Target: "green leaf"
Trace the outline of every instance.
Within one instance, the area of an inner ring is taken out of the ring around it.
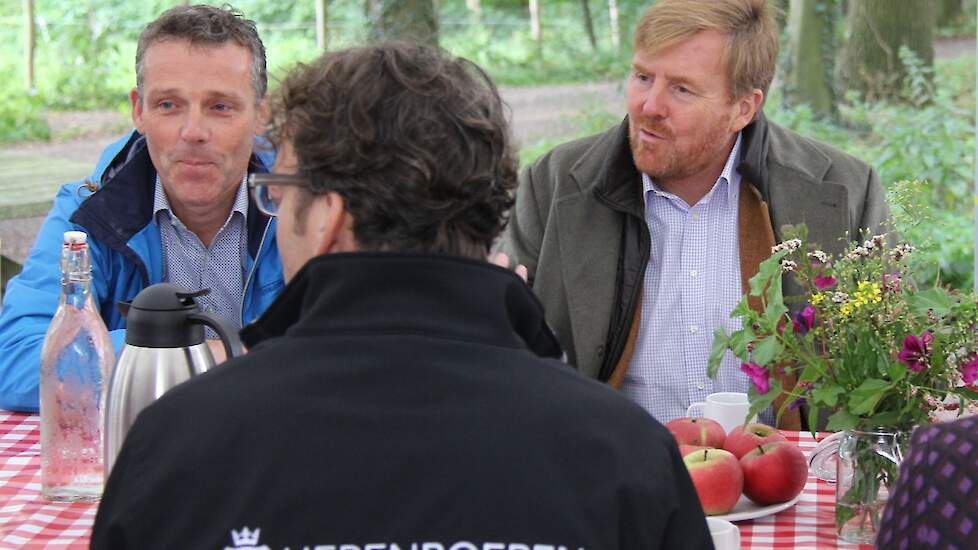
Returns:
[[[940,288],[932,288],[907,296],[906,300],[909,306],[918,314],[926,314],[928,310],[933,310],[938,317],[942,317],[948,314],[956,302],[948,295],[946,291]]]
[[[760,366],[764,366],[769,364],[781,354],[784,348],[776,335],[769,335],[754,346],[752,357],[753,361]]]
[[[952,390],[957,394],[971,400],[978,400],[978,392],[966,387],[959,387]]]
[[[802,223],[803,224],[786,224],[781,226],[782,241],[797,238],[803,242],[807,242],[807,237],[808,233],[806,224]]]
[[[782,292],[781,278],[777,277],[772,283],[768,290],[767,294],[768,300],[763,316],[764,325],[772,332],[776,331],[778,323],[782,320],[788,309],[785,305]]]
[[[732,334],[729,339],[728,345],[737,357],[745,362],[748,355],[747,350],[747,344],[754,342],[757,338],[752,329],[748,327],[746,327]]]
[[[837,504],[835,508],[836,525],[836,529],[839,530],[856,515],[856,509],[853,507],[845,506]]]
[[[724,328],[721,326],[716,328],[709,358],[707,373],[711,380],[715,378],[722,359],[729,345],[729,339]]]
[[[820,409],[809,401],[808,412],[808,427],[810,432],[814,434],[817,430],[817,426],[819,417]]]
[[[816,381],[820,378],[819,369],[816,365],[807,365],[802,372],[798,379],[799,382],[806,381],[812,382]]]
[[[868,423],[875,426],[897,426],[903,418],[901,411],[886,411],[873,416],[869,418]]]
[[[781,273],[780,262],[788,252],[785,249],[774,254],[760,264],[758,273],[753,276],[749,281],[750,291],[750,295],[759,297],[774,277],[780,277]]]
[[[855,428],[860,418],[843,409],[836,412],[829,417],[826,429],[829,431],[838,431],[849,430]]]
[[[774,400],[781,394],[782,388],[779,380],[773,378],[770,380],[769,391],[765,394],[759,394],[752,385],[749,391],[750,410],[748,414],[748,418],[752,418],[771,407]]]
[[[907,376],[908,371],[907,366],[899,362],[889,362],[887,369],[890,381],[894,383],[901,381]]]
[[[940,372],[944,370],[946,361],[946,355],[945,351],[946,345],[946,341],[943,335],[938,334],[932,345],[929,361],[931,370],[933,368],[936,372]]]
[[[757,313],[751,308],[747,297],[745,296],[730,313],[730,318],[740,317],[745,320],[744,325],[749,324],[745,321]]]
[[[834,408],[838,401],[838,396],[844,392],[844,388],[838,385],[832,385],[820,386],[812,391],[812,398],[816,403],[823,404],[829,408]]]
[[[887,390],[891,389],[891,383],[883,380],[875,379],[868,379],[850,393],[849,404],[849,408],[852,414],[859,415],[870,413],[884,396]]]

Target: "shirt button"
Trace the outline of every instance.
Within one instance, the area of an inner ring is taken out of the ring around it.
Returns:
[[[695,325],[689,325],[689,332],[694,334],[698,332],[699,328],[698,325],[693,324]]]
[[[705,385],[702,383],[700,383],[697,385],[697,389],[702,390],[706,389],[705,388]]]
[[[690,270],[689,275],[692,278],[696,278],[698,275],[698,271],[696,270]]]

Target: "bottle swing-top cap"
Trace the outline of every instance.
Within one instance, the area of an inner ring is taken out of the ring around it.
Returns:
[[[67,244],[87,244],[87,233],[80,231],[67,231],[63,233],[64,242]]]

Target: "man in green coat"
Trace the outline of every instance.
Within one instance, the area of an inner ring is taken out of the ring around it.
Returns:
[[[645,12],[635,31],[633,62],[627,90],[628,117],[619,125],[600,134],[559,146],[522,171],[514,210],[500,249],[528,269],[528,280],[543,304],[572,364],[583,373],[619,387],[663,423],[686,414],[686,406],[718,391],[747,392],[749,381],[732,355],[726,355],[715,381],[705,375],[714,328],[739,329],[728,316],[775,243],[782,225],[806,223],[811,241],[836,254],[866,229],[876,233],[889,212],[876,173],[866,164],[830,146],[810,140],[766,120],[761,109],[773,77],[778,47],[777,26],[765,0],[719,0],[712,2],[660,0]],[[796,411],[781,417],[781,427],[800,429],[800,416]],[[790,389],[794,380],[781,381]]]

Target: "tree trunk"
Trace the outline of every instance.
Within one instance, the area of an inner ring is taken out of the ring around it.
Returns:
[[[541,62],[543,58],[542,27],[540,12],[539,0],[529,0],[528,7],[529,7],[531,36],[533,43],[537,62]]]
[[[466,0],[466,5],[469,10],[477,19],[481,17],[481,0]]]
[[[328,42],[328,21],[327,0],[315,0],[316,32],[316,36],[317,48],[321,51],[326,51]]]
[[[531,36],[533,40],[539,44],[542,32],[541,29],[541,25],[539,9],[539,0],[529,0],[529,10],[530,18]]]
[[[619,15],[617,0],[608,0],[610,32],[612,46],[615,51],[620,51],[621,42],[620,38]]]
[[[835,0],[791,0],[787,18],[788,41],[784,59],[784,71],[783,90],[786,104],[808,104],[816,114],[830,116],[834,115],[834,93],[831,85],[833,44],[833,28],[835,9]]]
[[[592,17],[588,0],[581,0],[582,10],[586,33],[587,33],[592,50],[597,51],[597,42],[594,30]]]
[[[36,90],[35,71],[35,61],[36,39],[35,31],[34,0],[24,0],[25,22],[25,78],[28,91],[32,93]]]
[[[962,0],[939,0],[937,7],[937,26],[943,26],[950,25],[956,22],[963,12]]]
[[[900,46],[907,46],[920,60],[925,68],[933,65],[933,32],[935,20],[935,4],[930,0],[902,0],[896,3],[889,0],[850,0],[848,12],[848,43],[842,52],[837,74],[840,83],[851,89],[863,92],[868,99],[898,98],[907,71],[899,57]]]
[[[373,22],[371,36],[373,41],[396,40],[403,40],[432,45],[438,45],[437,11],[433,0],[370,0],[367,4],[368,17]]]

